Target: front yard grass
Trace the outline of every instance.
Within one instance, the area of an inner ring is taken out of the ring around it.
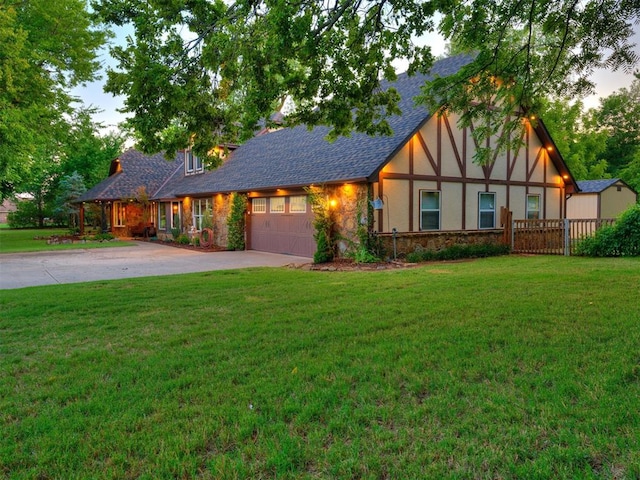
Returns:
[[[510,256],[378,272],[313,272],[285,269],[256,269],[42,287],[0,291],[0,476],[12,479],[43,478],[291,478],[496,478],[511,479],[640,478],[640,259],[602,259]]]
[[[53,235],[63,236],[68,234],[68,229],[14,229],[2,228],[0,231],[0,253],[14,253],[38,251],[96,248],[102,248],[134,245],[132,242],[122,241],[96,242],[90,240],[84,243],[47,244],[47,238]],[[89,240],[91,235],[86,235]]]

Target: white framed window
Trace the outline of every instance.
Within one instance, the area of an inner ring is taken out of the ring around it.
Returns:
[[[181,202],[171,202],[171,229],[177,228],[181,228]]]
[[[284,213],[285,211],[285,197],[271,197],[270,200],[270,213]]]
[[[291,196],[289,202],[289,213],[306,213],[307,209],[307,195],[302,195],[300,196]]]
[[[253,213],[266,213],[266,198],[253,198],[252,201],[252,209]]]
[[[205,214],[209,210],[211,215],[211,199],[207,198],[208,199],[194,199],[192,209],[193,224],[198,231],[202,230],[202,225]]]
[[[119,201],[113,201],[114,222],[115,227],[121,227],[126,226],[126,203]]]
[[[185,174],[189,175],[203,172],[204,168],[203,169],[203,164],[201,159],[195,155],[191,149],[185,150]]]
[[[496,194],[488,192],[479,193],[478,206],[479,206],[478,217],[478,225],[479,229],[491,229],[495,228],[496,208]]]
[[[158,204],[158,229],[162,230],[166,230],[167,228],[167,204],[166,202],[162,202]]]
[[[540,214],[541,210],[540,205],[541,205],[540,198],[540,194],[527,194],[526,213],[526,218],[531,220],[540,219]]]
[[[439,191],[420,191],[420,230],[440,230],[441,208],[441,196]]]

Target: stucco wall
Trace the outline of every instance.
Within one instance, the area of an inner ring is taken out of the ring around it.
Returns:
[[[600,206],[600,218],[615,218],[621,213],[636,203],[637,199],[635,193],[622,183],[617,183],[608,188],[601,193]]]
[[[478,230],[478,203],[479,193],[495,193],[496,227],[501,206],[513,211],[514,218],[526,218],[527,194],[540,195],[541,218],[562,218],[564,214],[564,199],[565,185],[550,156],[551,147],[543,144],[530,124],[526,123],[522,146],[497,155],[493,164],[487,167],[474,163],[475,143],[471,135],[471,129],[462,129],[457,127],[458,117],[450,114],[448,118],[433,116],[381,170],[379,181],[374,184],[373,196],[381,198],[385,203],[383,210],[375,215],[375,230],[389,233],[393,227],[402,232],[420,232],[420,191],[427,190],[440,192],[441,207],[440,230]]]

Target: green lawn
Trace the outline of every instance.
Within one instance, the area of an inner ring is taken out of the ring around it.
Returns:
[[[101,248],[133,245],[132,242],[123,241],[97,242],[91,241],[92,235],[88,234],[86,243],[80,243],[49,245],[46,239],[53,235],[68,235],[68,229],[16,229],[0,228],[0,253],[13,253],[37,251],[95,248]]]
[[[463,262],[432,264],[413,269],[372,272],[314,272],[284,269],[255,269],[0,291],[0,476],[10,478],[112,479],[133,478],[314,478],[589,479],[640,479],[640,259],[600,259],[510,256]]]

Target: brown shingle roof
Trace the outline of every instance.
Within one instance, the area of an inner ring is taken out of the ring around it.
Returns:
[[[148,196],[152,197],[175,172],[183,168],[183,152],[178,152],[173,160],[167,160],[162,152],[151,156],[146,155],[134,149],[126,151],[119,157],[112,162],[111,175],[106,179],[79,197],[77,202],[104,201],[112,201],[134,197],[138,189],[142,186],[146,188]]]

